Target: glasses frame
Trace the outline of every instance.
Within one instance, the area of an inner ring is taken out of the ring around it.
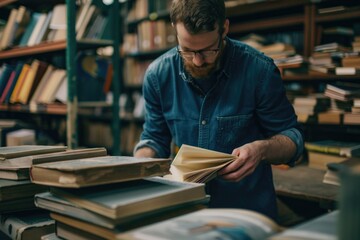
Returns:
[[[222,40],[221,35],[219,35],[219,39],[217,48],[215,49],[206,49],[194,51],[187,51],[181,50],[179,49],[179,45],[177,45],[177,51],[180,55],[182,57],[187,60],[193,60],[197,53],[198,54],[202,57],[202,59],[206,60],[206,59],[210,58],[210,57],[203,54],[203,52],[214,52],[213,58],[214,56],[215,58],[218,54],[221,48]],[[191,52],[192,56],[185,56],[183,55],[184,53],[189,54],[190,54]]]

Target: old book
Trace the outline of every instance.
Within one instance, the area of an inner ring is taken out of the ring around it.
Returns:
[[[197,211],[205,208],[202,206],[193,205],[186,208],[179,209],[180,211],[176,210],[170,211],[160,217],[156,216],[148,218],[140,218],[136,221],[129,224],[125,224],[115,228],[111,229],[105,228],[101,226],[83,221],[76,218],[70,217],[60,214],[54,213],[50,213],[50,215],[56,222],[56,231],[59,236],[65,239],[80,239],[85,236],[88,237],[84,239],[117,239],[117,235],[122,232],[127,231],[150,224],[160,221],[162,221],[178,216],[192,212]],[[67,233],[65,235],[64,229]]]
[[[79,206],[109,218],[116,219],[123,218],[167,207],[174,206],[188,202],[205,198],[205,188],[204,184],[190,183],[179,182],[158,177],[122,182],[114,184],[110,184],[86,188],[77,189],[57,188],[51,188],[51,191],[54,195],[59,196]]]
[[[2,214],[7,213],[11,213],[25,211],[37,209],[34,203],[34,196],[33,195],[26,197],[22,197],[18,199],[9,200],[5,201],[0,201],[0,213]]]
[[[0,230],[12,239],[17,240],[40,239],[42,235],[46,235],[55,231],[54,225],[55,221],[51,219],[48,213],[38,210],[36,211],[23,212],[15,214],[4,214],[0,215]]]
[[[33,201],[37,207],[73,218],[102,227],[110,229],[129,229],[130,227],[137,226],[140,224],[144,225],[150,222],[159,221],[159,219],[163,219],[193,211],[203,208],[207,205],[210,197],[208,196],[204,197],[204,198],[171,206],[140,213],[128,217],[113,219],[96,213],[84,208],[80,207],[73,203],[65,199],[48,192],[35,194]]]
[[[51,163],[45,163],[31,166],[30,172],[31,180],[35,183],[46,185],[72,188],[76,188],[125,181],[153,176],[159,176],[167,174],[169,170],[171,159],[140,158],[121,156],[103,156],[105,157],[88,158]]]
[[[337,155],[327,154],[328,153],[315,152],[309,151],[308,154],[308,165],[311,169],[312,168],[323,170],[325,171],[328,168],[326,167],[328,163],[336,162],[340,162],[346,159],[346,157]]]
[[[139,228],[123,233],[116,235],[117,239],[174,239],[265,239],[281,231],[281,228],[271,219],[263,215],[250,210],[238,209],[205,209],[153,224]]]
[[[342,169],[349,169],[353,168],[358,167],[360,166],[360,158],[352,157],[350,158],[348,158],[340,162],[336,163],[328,163],[326,172],[324,175],[323,182],[329,184],[337,185],[339,186],[341,185],[339,177],[339,173],[341,170]]]
[[[170,170],[173,178],[180,181],[205,183],[215,177],[216,177],[217,171],[230,163],[234,160],[236,156],[229,154],[206,149],[187,145],[183,144],[180,148],[175,158],[171,165]]]
[[[0,178],[5,179],[19,180],[24,179],[30,179],[29,171],[30,167],[34,164],[38,164],[48,162],[61,161],[92,157],[106,156],[107,152],[105,148],[87,148],[84,149],[69,150],[58,152],[46,154],[34,155],[30,155],[11,159],[0,161]]]
[[[57,146],[37,145],[23,145],[21,146],[1,147],[0,148],[0,161],[2,160],[9,159],[31,155],[41,154],[58,152],[63,151],[64,151],[68,148],[65,146]]]
[[[0,179],[0,202],[22,198],[33,196],[37,193],[43,192],[47,190],[47,188],[43,186],[34,184],[32,183],[28,180],[14,181],[12,180]]]
[[[310,151],[313,151],[325,153],[337,155],[349,157],[356,156],[360,156],[360,142],[350,142],[331,140],[320,140],[322,141],[305,142],[305,148]]]

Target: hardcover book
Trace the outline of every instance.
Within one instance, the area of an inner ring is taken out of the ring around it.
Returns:
[[[88,149],[65,150],[67,151],[56,152],[47,154],[33,155],[4,160],[0,161],[0,178],[5,179],[19,180],[24,179],[30,179],[29,171],[30,167],[34,164],[38,164],[48,162],[61,161],[92,157],[106,156],[107,152],[105,148],[87,148]]]
[[[65,146],[56,146],[36,145],[23,145],[21,146],[0,147],[0,161],[2,160],[9,159],[26,156],[31,155],[41,154],[65,151],[67,147]]]
[[[48,213],[39,210],[37,211],[22,212],[15,214],[6,214],[0,215],[0,230],[12,239],[17,240],[40,239],[42,235],[45,235],[55,231],[54,225],[55,221],[51,219]]]
[[[133,226],[145,225],[146,223],[153,222],[160,219],[169,218],[172,216],[179,215],[203,208],[207,205],[210,197],[208,196],[201,199],[183,203],[174,206],[166,207],[136,214],[132,216],[122,218],[114,219],[96,213],[84,208],[80,207],[73,203],[65,199],[55,195],[50,192],[44,192],[35,195],[33,201],[37,207],[72,218],[102,227],[110,229],[127,229]]]
[[[171,159],[140,158],[121,156],[106,156],[100,157],[88,158],[56,162],[54,163],[46,163],[34,165],[30,168],[30,177],[32,182],[45,185],[72,188],[76,188],[126,181],[147,177],[164,175],[169,173],[169,170]]]
[[[180,148],[174,160],[171,165],[170,170],[173,179],[180,181],[193,182],[203,183],[208,181],[216,177],[217,171],[230,163],[234,160],[236,156],[229,154],[206,149],[187,145],[183,144]]]
[[[116,219],[123,218],[176,205],[202,199],[206,197],[204,184],[190,183],[179,182],[158,177],[154,177],[144,179],[122,182],[123,183],[110,184],[86,188],[75,189],[63,188],[51,188],[51,192],[56,196],[63,198],[76,205],[112,219]]]
[[[43,192],[47,190],[47,188],[43,186],[34,184],[32,183],[28,180],[15,181],[11,180],[0,179],[0,202],[5,201],[22,198],[33,196],[37,193]]]

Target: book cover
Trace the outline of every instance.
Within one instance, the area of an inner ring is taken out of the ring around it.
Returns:
[[[169,218],[172,216],[179,215],[206,207],[210,198],[208,195],[205,198],[187,202],[184,203],[140,213],[128,217],[113,219],[96,213],[87,209],[80,207],[73,203],[65,199],[55,195],[50,192],[43,192],[35,195],[34,199],[35,205],[39,208],[43,209],[73,218],[102,227],[109,229],[128,229],[134,226],[144,225],[150,222],[158,221],[160,219]]]
[[[305,148],[310,151],[313,151],[325,153],[337,155],[349,157],[356,156],[360,156],[360,142],[350,142],[331,140],[320,140],[322,141],[305,142]]]
[[[13,200],[16,199],[33,196],[37,193],[43,192],[47,190],[47,188],[43,186],[37,185],[32,183],[28,180],[15,181],[13,180],[0,179],[0,202],[3,201]]]
[[[30,170],[30,176],[32,181],[39,184],[62,187],[73,188],[77,188],[86,186],[90,186],[131,180],[154,176],[168,175],[171,159],[140,158],[121,156],[105,156],[103,157],[88,158],[51,163],[46,163],[33,165]]]
[[[21,62],[19,62],[16,66],[14,71],[11,74],[3,92],[0,99],[0,103],[8,103],[19,76],[23,67],[23,63]]]
[[[21,212],[24,211],[33,210],[37,209],[34,203],[34,197],[32,194],[31,196],[23,197],[16,199],[8,200],[4,201],[0,201],[0,214],[9,213]],[[1,240],[1,236],[0,238]]]
[[[41,15],[41,13],[35,12],[33,12],[31,16],[29,24],[27,26],[25,31],[20,40],[19,45],[25,47],[27,44],[37,23]]]
[[[40,211],[31,211],[27,212],[23,212],[15,214],[6,214],[0,215],[0,230],[10,237],[14,240],[40,239],[42,235],[46,235],[55,231],[55,220],[51,219],[48,213]]]
[[[171,165],[170,170],[173,178],[180,181],[195,182],[203,183],[208,181],[212,179],[216,176],[217,171],[230,163],[235,159],[234,155],[219,152],[197,147],[187,145],[183,144],[180,148]]]
[[[155,210],[201,199],[206,197],[204,184],[178,182],[158,177],[154,177],[144,179],[129,181],[113,184],[102,185],[88,188],[73,189],[65,188],[58,188],[52,187],[51,191],[55,196],[59,196],[79,206],[109,218],[116,219],[123,218]]]
[[[167,220],[146,226],[116,235],[118,239],[135,239],[139,240],[156,239],[266,239],[272,235],[281,231],[281,228],[272,220],[265,216],[250,210],[238,209],[205,209]]]
[[[2,160],[31,155],[42,154],[64,151],[68,148],[65,146],[57,146],[37,145],[23,145],[21,146],[0,147],[0,161]]]
[[[58,152],[46,154],[35,155],[31,155],[10,159],[0,161],[0,178],[5,179],[19,180],[24,179],[30,179],[29,171],[30,167],[34,164],[38,164],[48,162],[61,161],[77,159],[83,158],[92,157],[106,156],[107,152],[105,148],[86,148],[88,149],[83,149],[69,150]]]

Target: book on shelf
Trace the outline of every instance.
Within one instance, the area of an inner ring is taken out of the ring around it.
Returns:
[[[16,82],[21,72],[23,67],[23,63],[22,62],[18,62],[15,68],[10,75],[10,76],[2,93],[0,99],[0,104],[5,103],[9,103],[9,100],[11,96],[13,90],[16,84]]]
[[[47,188],[43,186],[37,185],[30,182],[32,181],[26,180],[22,180],[16,181],[12,180],[0,179],[0,202],[5,201],[12,200],[34,196],[37,193],[43,192],[47,190]]]
[[[341,170],[344,169],[349,169],[358,168],[360,165],[360,158],[356,157],[351,157],[337,163],[329,163],[328,162],[326,171],[324,175],[323,182],[329,184],[341,186],[341,183],[339,175]]]
[[[348,157],[337,155],[333,155],[331,154],[318,152],[308,151],[308,166],[311,168],[323,170],[325,171],[327,168],[327,164],[330,163],[337,163],[342,161],[346,159]]]
[[[38,21],[42,15],[42,13],[37,12],[33,12],[31,15],[30,20],[26,28],[26,29],[21,37],[19,42],[19,46],[24,47],[26,47],[31,36],[36,26]]]
[[[34,164],[38,164],[48,162],[61,161],[77,159],[82,158],[95,157],[104,156],[108,153],[105,148],[88,148],[84,149],[78,149],[52,153],[46,154],[35,155],[31,155],[0,161],[0,178],[5,179],[19,180],[26,179],[30,179],[29,171],[30,167]]]
[[[1,37],[0,44],[0,50],[3,50],[10,46],[9,45],[11,36],[12,29],[14,28],[14,27],[18,10],[19,9],[14,8],[12,10],[11,8],[10,14],[8,18],[4,29]]]
[[[12,91],[9,99],[9,103],[16,103],[18,98],[19,93],[24,83],[28,73],[30,69],[30,65],[26,63],[24,64],[23,65],[21,71],[17,79],[16,78],[16,82]]]
[[[335,74],[338,75],[359,75],[360,73],[360,67],[336,67],[335,70]]]
[[[272,220],[266,216],[253,211],[242,209],[221,209],[223,208],[213,209],[204,209],[167,220],[152,224],[122,233],[117,235],[117,239],[135,239],[139,240],[152,239],[265,239],[281,231],[281,227]]]
[[[305,142],[305,147],[308,151],[312,151],[330,154],[349,157],[356,156],[360,156],[360,142],[349,142],[333,140],[319,140],[321,141]]]
[[[67,188],[51,187],[50,190],[54,195],[65,199],[80,207],[84,208],[101,215],[114,219],[124,218],[161,209],[185,203],[203,199],[206,197],[204,184],[179,182],[158,177],[153,177],[142,179],[90,187],[86,188],[74,189]]]
[[[140,158],[121,156],[104,156],[102,157],[96,157],[79,159],[32,165],[30,169],[30,175],[31,179],[34,183],[53,186],[72,188],[77,188],[124,181],[138,179],[146,177],[157,176],[168,174],[171,161],[171,159],[149,158]]]
[[[23,145],[21,146],[0,147],[0,161],[3,160],[32,155],[50,153],[65,151],[68,148],[65,146],[57,146],[37,145]]]
[[[186,212],[190,212],[207,206],[210,197],[208,196],[203,198],[190,201],[172,206],[156,209],[126,217],[114,219],[94,212],[84,208],[80,207],[73,203],[65,199],[55,195],[50,192],[35,194],[33,201],[37,207],[46,210],[80,220],[92,224],[109,229],[127,229],[135,226],[144,225],[150,222],[159,221],[159,219],[169,218],[176,215],[183,214]]]
[[[229,164],[236,158],[236,156],[229,154],[188,145],[182,144],[171,165],[170,170],[172,178],[180,181],[193,182],[198,182],[203,183],[209,181],[215,177],[216,177],[217,171]]]
[[[324,112],[319,112],[317,115],[319,125],[320,124],[341,124],[343,121],[343,112],[341,111],[330,111],[332,110]]]
[[[12,239],[17,240],[40,239],[44,235],[49,234],[55,231],[55,220],[51,219],[48,213],[39,210],[35,211],[22,212],[18,213],[4,214],[0,215],[0,230]]]

